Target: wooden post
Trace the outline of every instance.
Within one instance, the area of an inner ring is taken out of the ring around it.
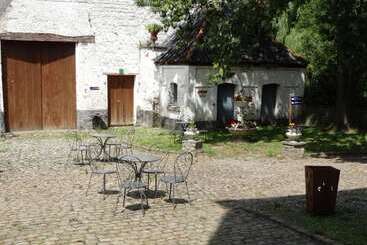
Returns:
[[[291,100],[292,96],[291,93],[289,97],[289,103],[288,112],[289,126],[292,122],[292,104]]]

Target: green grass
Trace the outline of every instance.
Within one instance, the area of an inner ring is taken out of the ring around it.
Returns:
[[[255,132],[251,132],[240,136],[234,136],[230,133],[225,131],[215,132],[208,133],[207,141],[205,143],[208,145],[203,150],[213,156],[257,155],[272,157],[276,157],[281,155],[282,149],[282,143],[285,139],[285,127],[259,127]],[[367,153],[367,134],[364,132],[337,132],[324,130],[317,128],[304,128],[302,141],[303,140],[307,142],[305,149],[307,154],[320,153],[333,153],[337,154],[346,153],[356,154],[363,153]]]
[[[356,190],[340,192],[339,195],[335,214],[326,216],[314,216],[305,212],[304,204],[304,200],[298,201],[298,205],[291,201],[292,197],[285,198],[285,200],[269,201],[263,203],[257,206],[258,210],[281,218],[285,221],[303,228],[314,234],[322,235],[345,244],[359,245],[366,244],[367,238],[367,201],[366,197],[367,191],[365,188],[360,190]]]
[[[284,135],[286,127],[259,127],[255,132],[248,132],[242,135],[234,135],[226,131],[216,131],[208,132],[206,137],[200,136],[204,143],[203,150],[207,155],[215,157],[234,157],[253,156],[276,157],[281,156],[282,150],[282,141],[286,139]],[[367,153],[367,134],[364,132],[337,132],[324,130],[317,128],[305,128],[303,132],[303,140],[307,142],[306,149],[307,154],[319,153],[323,152],[328,153]],[[169,130],[157,128],[146,128],[136,127],[136,134],[135,145],[147,147],[152,145],[163,150],[172,151],[179,151],[181,147],[180,143],[174,142]],[[41,131],[33,133],[20,134],[21,137],[28,137],[41,139],[63,137],[70,139],[72,133],[45,131]],[[110,128],[107,132],[118,133],[123,133],[127,132],[128,128],[122,127],[120,128]],[[82,132],[84,137],[88,137],[88,132]]]
[[[208,132],[207,139],[204,144],[204,152],[212,156],[221,157],[239,157],[251,155],[259,155],[271,157],[275,157],[280,155],[282,147],[281,141],[284,140],[283,132],[281,128],[264,127],[252,132],[247,132],[241,135],[234,135],[229,132],[225,131]]]
[[[304,133],[304,140],[308,143],[306,147],[306,151],[313,153],[323,152],[342,153],[367,153],[367,134],[364,132],[338,132],[316,129],[318,128],[306,128],[303,133]]]
[[[174,142],[173,138],[170,134],[170,131],[168,130],[157,128],[147,128],[137,127],[136,130],[134,141],[136,145],[146,147],[153,146],[159,149],[169,151],[173,151],[178,152],[181,148],[181,144]],[[128,128],[122,127],[120,128],[113,128],[109,129],[110,132],[115,133],[120,133],[122,134],[127,133]]]

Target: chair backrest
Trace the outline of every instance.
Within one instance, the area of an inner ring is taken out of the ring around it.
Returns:
[[[193,154],[190,152],[184,152],[180,154],[179,154],[176,159],[174,165],[174,174],[175,178],[178,176],[182,176],[186,182],[187,177],[188,178],[191,168],[193,164]]]
[[[71,150],[75,150],[78,149],[78,148],[80,144],[81,139],[77,131],[72,131],[71,133],[66,135],[69,147]]]
[[[165,169],[167,165],[169,160],[170,154],[169,152],[160,150],[159,148],[153,145],[152,145],[147,148],[147,149],[151,154],[159,156],[160,159],[158,163],[157,162],[151,163],[146,164],[146,167],[151,167],[155,169],[163,170]]]
[[[129,156],[129,160],[127,160],[119,159],[116,163],[116,167],[119,183],[120,181],[120,185],[123,181],[130,180],[134,180],[135,176],[135,174],[138,170],[137,166],[138,167],[141,164],[139,159],[133,156]]]
[[[99,158],[101,154],[101,147],[97,144],[90,144],[88,145],[87,146],[86,159],[92,171],[96,171],[98,170],[100,166],[99,166],[101,162]]]
[[[127,131],[124,138],[125,138],[125,142],[129,145],[132,146],[134,141],[135,135],[135,127],[130,127]]]

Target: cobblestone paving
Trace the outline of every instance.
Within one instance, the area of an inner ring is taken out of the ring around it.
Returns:
[[[366,174],[367,166],[356,162],[338,162],[333,159],[280,160],[272,159],[211,159],[201,156],[193,169],[190,186],[193,201],[192,205],[180,204],[175,209],[162,198],[150,199],[150,207],[143,218],[140,210],[135,211],[127,209],[123,212],[114,212],[117,195],[109,195],[105,198],[96,192],[100,187],[101,179],[94,179],[88,197],[85,193],[89,176],[88,167],[66,164],[67,144],[63,138],[33,138],[21,136],[9,139],[4,143],[0,143],[0,244],[318,244],[318,242],[276,223],[246,211],[247,207],[243,207],[243,200],[259,200],[263,198],[275,198],[290,195],[300,195],[304,193],[304,164],[333,164],[342,170],[340,189],[362,188],[367,186]],[[178,194],[185,198],[184,189],[179,189]],[[128,205],[138,201],[129,197]],[[111,179],[110,185],[114,184]]]

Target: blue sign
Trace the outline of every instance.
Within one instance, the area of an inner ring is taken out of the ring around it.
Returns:
[[[291,105],[301,105],[303,101],[303,97],[299,96],[291,96]]]

